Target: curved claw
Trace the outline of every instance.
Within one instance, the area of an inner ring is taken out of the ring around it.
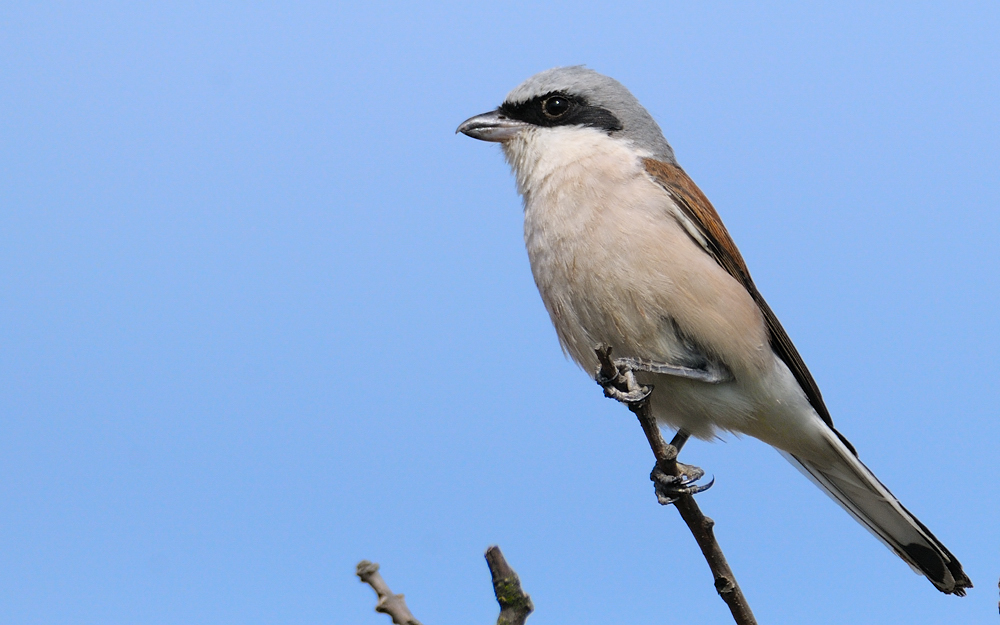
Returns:
[[[689,490],[691,495],[699,493],[709,489],[714,485],[715,479],[713,475],[708,482],[702,485],[698,485],[692,486]]]
[[[709,489],[714,483],[714,475],[707,484],[696,484],[696,482],[704,476],[704,471],[697,467],[679,464],[683,472],[680,476],[669,475],[655,466],[649,478],[654,482],[654,488],[658,502],[662,505],[668,505],[677,501],[682,495],[694,495]]]

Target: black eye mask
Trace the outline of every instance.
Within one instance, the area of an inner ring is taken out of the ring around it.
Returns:
[[[609,133],[621,130],[623,127],[619,119],[607,109],[597,106],[590,105],[582,98],[557,92],[552,92],[521,103],[504,102],[498,110],[508,118],[543,127],[570,126],[586,126],[604,130]]]

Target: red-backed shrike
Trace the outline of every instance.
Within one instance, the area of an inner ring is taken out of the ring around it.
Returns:
[[[524,201],[526,245],[534,278],[564,350],[592,376],[599,370],[594,347],[608,345],[633,368],[639,383],[656,385],[649,401],[655,418],[669,426],[709,440],[717,429],[747,434],[774,446],[882,542],[944,593],[963,595],[972,584],[956,558],[888,490],[859,459],[852,445],[836,430],[816,384],[782,326],[753,283],[743,258],[711,203],[678,164],[658,125],[630,92],[617,81],[581,66],[539,72],[514,89],[497,110],[468,119],[457,129],[470,137],[500,143]]]

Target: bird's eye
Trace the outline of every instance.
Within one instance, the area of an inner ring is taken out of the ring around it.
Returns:
[[[570,106],[570,101],[564,97],[558,96],[552,96],[543,101],[542,106],[542,110],[546,117],[553,119],[559,118],[569,110]]]

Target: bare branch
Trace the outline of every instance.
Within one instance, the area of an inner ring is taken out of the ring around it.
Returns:
[[[362,582],[369,584],[378,595],[378,602],[375,608],[377,612],[388,614],[395,625],[422,625],[412,614],[405,603],[404,594],[393,594],[380,574],[378,564],[363,560],[357,564],[356,574]]]
[[[691,495],[680,495],[674,504],[699,546],[712,572],[715,588],[730,610],[736,623],[740,625],[758,625],[751,609],[736,580],[714,535],[714,521],[704,515]],[[682,474],[677,463],[678,448],[686,441],[686,434],[678,433],[675,444],[667,444],[662,437],[659,427],[649,409],[648,395],[653,389],[647,389],[646,395],[638,401],[627,402],[628,407],[638,418],[656,459],[658,468],[666,474],[679,478]],[[612,383],[619,391],[630,392],[635,390],[628,386],[626,377],[610,359],[611,347],[600,347],[595,350],[601,364],[600,377]]]
[[[498,546],[492,546],[487,549],[485,555],[492,577],[496,598],[501,609],[496,625],[523,625],[534,608],[529,595],[523,592],[518,575],[508,564]]]

